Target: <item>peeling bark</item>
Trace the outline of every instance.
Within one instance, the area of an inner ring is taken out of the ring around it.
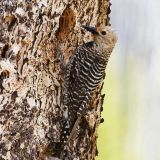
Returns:
[[[109,24],[108,14],[110,13],[110,5],[108,0],[95,0],[81,1],[73,0],[69,1],[65,0],[16,0],[1,0],[0,3],[0,160],[35,160],[59,159],[58,155],[61,151],[56,144],[60,143],[61,119],[63,113],[62,106],[63,91],[62,93],[63,75],[61,69],[60,64],[57,60],[59,48],[64,56],[66,64],[75,47],[83,43],[84,34],[79,25],[86,24],[97,26]],[[76,135],[72,134],[68,143],[69,153],[66,159],[83,160],[94,160],[96,155],[98,154],[96,145],[97,135],[97,128],[101,121],[101,113],[104,96],[101,93],[101,85],[94,95],[90,105],[91,109],[88,117],[77,121],[79,130]]]

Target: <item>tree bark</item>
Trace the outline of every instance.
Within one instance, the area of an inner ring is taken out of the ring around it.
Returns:
[[[63,73],[61,69],[61,60],[59,63],[59,52],[62,52],[66,63],[76,47],[84,42],[84,33],[79,26],[82,24],[86,24],[94,26],[109,25],[109,19],[108,15],[110,12],[110,4],[108,0],[95,0],[81,1],[73,0],[69,1],[65,0],[8,0],[0,0],[0,160],[35,160],[60,159],[59,154],[61,151],[56,144],[60,144],[60,136],[62,127],[61,123],[61,119],[63,112],[62,106],[63,94],[62,83],[63,85]],[[90,104],[90,111],[87,112],[89,116],[76,122],[80,131],[71,134],[68,144],[68,156],[61,159],[76,160],[94,160],[96,155],[98,154],[96,144],[97,136],[97,129],[101,121],[101,114],[104,95],[101,95],[102,84],[100,85],[94,95]]]

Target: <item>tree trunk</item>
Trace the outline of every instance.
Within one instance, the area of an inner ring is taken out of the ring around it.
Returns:
[[[82,24],[86,24],[94,26],[107,25],[109,20],[108,15],[110,11],[110,4],[108,0],[95,0],[81,1],[73,0],[69,1],[65,0],[17,0],[1,0],[0,3],[0,160],[36,160],[59,159],[61,151],[56,144],[60,144],[61,124],[61,119],[63,112],[62,106],[63,92],[62,88],[63,80],[63,73],[60,66],[59,56],[59,52],[63,53],[66,64],[70,56],[78,45],[82,44],[84,39],[84,34],[79,26]],[[76,122],[79,130],[71,135],[68,144],[68,156],[61,159],[76,160],[94,160],[97,153],[96,141],[97,139],[97,128],[101,121],[100,115],[102,110],[103,96],[101,93],[102,84],[94,94],[93,99],[90,105],[91,109],[88,117],[80,120]]]

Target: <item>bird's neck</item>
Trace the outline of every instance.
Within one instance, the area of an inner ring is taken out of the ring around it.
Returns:
[[[94,42],[93,47],[94,48],[96,53],[101,60],[102,58],[102,62],[103,60],[106,64],[107,63],[110,56],[110,52],[111,54],[110,50],[112,49],[108,48],[105,48],[105,45],[97,43],[98,42]]]

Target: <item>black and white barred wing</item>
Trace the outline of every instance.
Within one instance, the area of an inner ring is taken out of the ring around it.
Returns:
[[[66,88],[65,97],[65,105],[69,107],[68,108],[70,111],[71,109],[76,112],[84,112],[87,108],[86,104],[87,105],[91,97],[92,92],[94,91],[103,78],[104,73],[105,69],[105,63],[100,57],[96,56],[96,52],[93,47],[92,49],[93,43],[94,42],[90,43],[92,42],[89,43],[84,45],[85,46],[79,47],[76,51],[76,52],[71,59],[67,67],[67,70],[65,78],[65,90]],[[87,46],[90,45],[89,47]]]

